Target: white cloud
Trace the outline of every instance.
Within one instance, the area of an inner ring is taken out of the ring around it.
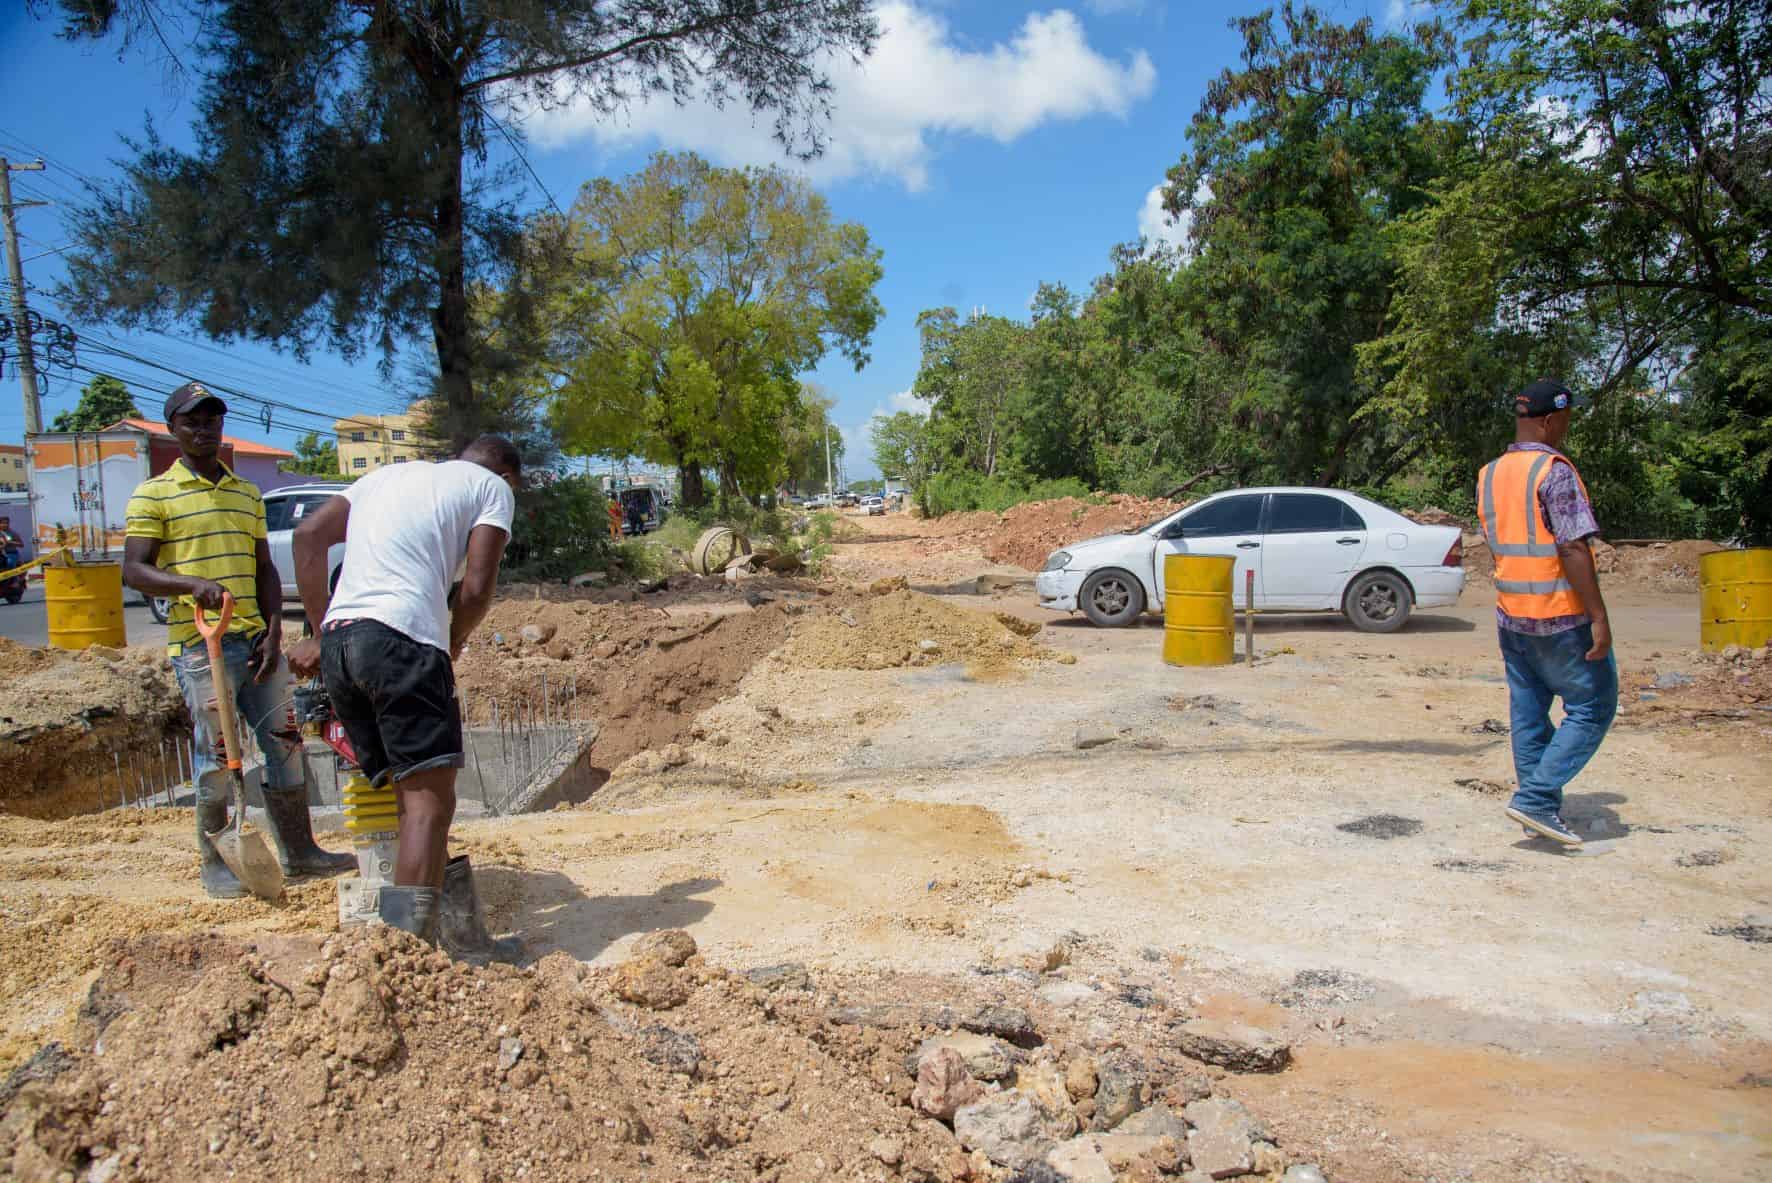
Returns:
[[[976,135],[1008,144],[1044,123],[1103,115],[1121,117],[1155,90],[1156,68],[1142,49],[1122,64],[1090,47],[1081,20],[1067,9],[1030,14],[1010,39],[979,50],[962,47],[943,18],[902,0],[889,0],[877,10],[883,32],[874,54],[858,65],[835,56],[826,63],[834,87],[826,153],[802,167],[818,183],[860,176],[892,177],[913,191],[927,186],[935,135]],[[755,119],[741,101],[719,110],[700,102],[682,106],[655,97],[607,118],[581,104],[526,114],[526,130],[540,144],[554,149],[586,138],[608,149],[650,144],[695,151],[725,165],[785,163],[786,157],[771,135],[770,118]]]
[[[1541,95],[1527,107],[1527,111],[1551,125],[1553,136],[1558,144],[1569,151],[1574,160],[1584,162],[1598,156],[1605,146],[1604,133],[1601,126],[1577,112],[1567,100],[1557,96]]]
[[[1434,5],[1433,0],[1389,0],[1386,13],[1386,25],[1393,28],[1425,20],[1431,15]]]
[[[1187,238],[1191,217],[1191,210],[1183,211],[1179,219],[1172,220],[1163,206],[1164,183],[1158,183],[1147,192],[1138,214],[1138,226],[1141,237],[1154,243],[1161,242],[1185,254],[1188,248]]]

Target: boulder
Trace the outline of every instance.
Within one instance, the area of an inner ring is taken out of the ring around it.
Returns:
[[[1025,1095],[1012,1091],[989,1097],[958,1109],[954,1119],[954,1133],[964,1148],[983,1152],[992,1162],[1018,1171],[1043,1159],[1051,1143],[1037,1106]]]
[[[916,1051],[905,1057],[904,1065],[908,1073],[919,1073],[924,1059],[940,1048],[950,1048],[958,1054],[970,1074],[981,1080],[998,1081],[1008,1077],[1013,1069],[1017,1054],[1016,1049],[1001,1039],[969,1032],[954,1032],[925,1039]]]
[[[1240,1103],[1223,1097],[1190,1103],[1185,1110],[1185,1118],[1193,1127],[1188,1138],[1188,1150],[1195,1168],[1214,1179],[1230,1178],[1250,1173],[1255,1169],[1256,1143],[1269,1140],[1267,1130]]]
[[[1107,1056],[1097,1063],[1098,1086],[1094,1099],[1097,1106],[1091,1126],[1099,1132],[1114,1129],[1149,1102],[1150,1089],[1141,1072],[1128,1060],[1120,1056]]]
[[[983,1088],[967,1071],[959,1053],[949,1047],[938,1047],[922,1059],[915,1072],[917,1082],[910,1099],[912,1107],[921,1113],[941,1121],[952,1121],[960,1108],[973,1103],[984,1096]]]
[[[636,958],[654,958],[670,967],[681,967],[699,951],[693,937],[682,929],[656,930],[645,934],[635,942],[632,955]]]
[[[1114,1173],[1111,1165],[1090,1136],[1084,1135],[1059,1144],[1050,1150],[1045,1162],[1070,1183],[1114,1183]]]
[[[1190,1058],[1240,1072],[1279,1072],[1290,1062],[1290,1047],[1269,1032],[1247,1024],[1213,1019],[1194,1019],[1183,1024],[1175,1030],[1179,1049]]]

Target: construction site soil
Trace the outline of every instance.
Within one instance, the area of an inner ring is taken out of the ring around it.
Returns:
[[[49,819],[94,811],[116,802],[114,778],[115,754],[157,748],[161,740],[177,733],[186,717],[164,650],[146,646],[119,651],[97,646],[74,653],[25,647],[0,637],[0,811]]]
[[[837,547],[827,580],[677,580],[655,595],[525,588],[501,598],[457,668],[466,710],[566,692],[601,729],[591,758],[615,775],[587,801],[544,813],[458,822],[451,849],[472,854],[491,927],[524,942],[521,965],[472,969],[389,931],[337,931],[333,883],[296,884],[281,902],[205,900],[196,882],[189,810],[122,810],[56,821],[0,815],[0,1176],[30,1180],[271,1179],[988,1180],[992,1183],[1266,1177],[1348,1183],[1772,1179],[1772,1016],[1764,991],[1772,938],[1772,655],[1699,655],[1684,553],[1606,575],[1624,689],[1618,726],[1570,792],[1564,816],[1589,840],[1578,858],[1522,835],[1500,814],[1513,778],[1487,584],[1386,638],[1356,634],[1334,616],[1260,617],[1255,663],[1184,671],[1161,663],[1157,626],[1101,631],[1040,611],[1016,579],[985,583],[994,594],[928,597],[906,588],[1019,570],[986,558],[992,530],[890,516]],[[1059,535],[1067,510],[1044,517],[1031,552]]]

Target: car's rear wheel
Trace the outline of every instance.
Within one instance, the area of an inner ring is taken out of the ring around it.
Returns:
[[[1343,611],[1355,628],[1363,632],[1386,634],[1399,630],[1407,620],[1412,610],[1412,594],[1406,582],[1393,572],[1380,571],[1358,576],[1349,587],[1344,597]]]
[[[1095,572],[1086,579],[1079,594],[1079,603],[1086,617],[1097,627],[1125,627],[1135,622],[1144,611],[1145,593],[1139,580],[1129,572],[1111,568]]]
[[[146,598],[151,615],[156,622],[163,625],[167,623],[173,601],[171,597],[150,596]]]

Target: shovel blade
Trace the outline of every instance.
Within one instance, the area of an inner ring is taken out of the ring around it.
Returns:
[[[229,825],[219,833],[209,835],[219,856],[240,882],[255,896],[273,902],[283,894],[284,881],[279,862],[261,833],[235,829]]]

